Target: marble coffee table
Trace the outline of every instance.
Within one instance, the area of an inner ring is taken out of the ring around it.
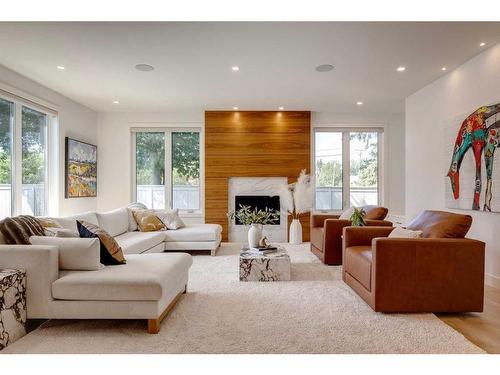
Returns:
[[[291,263],[290,258],[284,247],[278,246],[278,252],[264,255],[248,252],[248,249],[242,249],[240,253],[239,262],[239,273],[240,281],[289,281],[291,272]]]

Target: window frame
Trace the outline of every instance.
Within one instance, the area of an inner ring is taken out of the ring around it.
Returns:
[[[316,137],[317,133],[329,133],[333,132],[342,133],[342,209],[316,209],[316,187],[314,190],[314,201],[313,212],[338,214],[350,207],[350,133],[363,132],[378,132],[377,157],[377,205],[383,205],[385,196],[384,192],[385,178],[384,174],[385,156],[384,146],[386,134],[386,127],[383,125],[369,125],[365,126],[361,125],[352,126],[340,125],[322,125],[320,126],[313,126],[311,145],[312,150],[311,157],[311,167],[312,175],[316,177]]]
[[[131,162],[132,166],[131,170],[132,198],[133,203],[137,201],[136,148],[136,134],[141,132],[158,133],[164,133],[165,158],[164,162],[165,168],[165,209],[172,209],[173,199],[172,158],[172,133],[184,133],[195,132],[199,134],[199,147],[200,153],[199,158],[200,162],[199,179],[199,207],[196,209],[178,209],[183,216],[190,216],[197,217],[203,214],[203,138],[202,127],[133,127],[131,130]]]
[[[48,106],[49,104],[23,93],[18,90],[2,84],[0,87],[0,98],[13,104],[11,144],[12,159],[11,164],[11,209],[10,216],[22,215],[22,113],[23,107],[39,112],[46,116],[46,145],[44,154],[44,203],[45,209],[44,216],[57,214],[58,208],[58,182],[55,180],[59,177],[56,169],[50,167],[58,164],[59,159],[58,124],[58,111]]]

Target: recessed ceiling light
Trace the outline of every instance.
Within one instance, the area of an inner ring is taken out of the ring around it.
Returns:
[[[139,64],[135,65],[135,69],[144,72],[148,72],[154,70],[154,67],[152,65],[146,64],[140,63],[142,64]]]
[[[485,46],[487,44],[484,42],[482,42],[478,45],[481,47]]]
[[[118,100],[114,100],[113,103],[114,104],[119,104],[119,101]]]
[[[402,72],[406,70],[406,67],[402,66],[399,66],[397,69],[398,72]]]
[[[442,67],[441,69],[442,71],[446,71],[448,69],[446,67]]]
[[[57,69],[61,70],[65,70],[65,67],[61,65],[59,65],[58,64]]]
[[[318,66],[314,69],[318,72],[328,72],[334,69],[334,66],[330,64],[323,64]]]
[[[358,101],[355,103],[359,106],[362,106],[364,103],[362,101]]]
[[[284,107],[281,106],[277,108],[281,111],[284,110]]]
[[[234,71],[239,71],[240,70],[239,66],[233,66],[230,68]]]
[[[235,107],[234,105],[233,110],[237,110],[240,108],[236,106]]]

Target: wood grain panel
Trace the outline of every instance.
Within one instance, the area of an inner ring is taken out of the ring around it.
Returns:
[[[217,223],[223,226],[223,240],[227,241],[227,235],[228,223],[226,215],[228,208],[228,177],[287,177],[290,181],[294,181],[302,169],[310,170],[310,111],[286,111],[282,112],[266,111],[206,111],[205,116],[205,212],[206,222]],[[309,215],[302,215],[300,219],[303,229],[303,241],[309,241]]]

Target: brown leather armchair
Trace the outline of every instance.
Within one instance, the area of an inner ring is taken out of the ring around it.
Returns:
[[[328,265],[342,265],[342,231],[344,227],[351,226],[351,220],[340,220],[338,215],[333,215],[319,214],[317,215],[311,215],[311,234],[310,238],[311,244],[311,251],[324,263]],[[384,220],[388,213],[388,209],[384,207],[370,206],[365,206],[362,208],[366,211],[365,222],[367,226],[392,226],[392,222]]]
[[[343,231],[343,247],[344,257],[343,280],[377,312],[483,312],[485,244],[480,241],[464,238],[473,220],[470,216],[438,211],[425,211],[409,225],[407,229],[422,230],[424,238],[407,239],[403,238],[386,238],[393,229],[385,227],[346,227]]]

